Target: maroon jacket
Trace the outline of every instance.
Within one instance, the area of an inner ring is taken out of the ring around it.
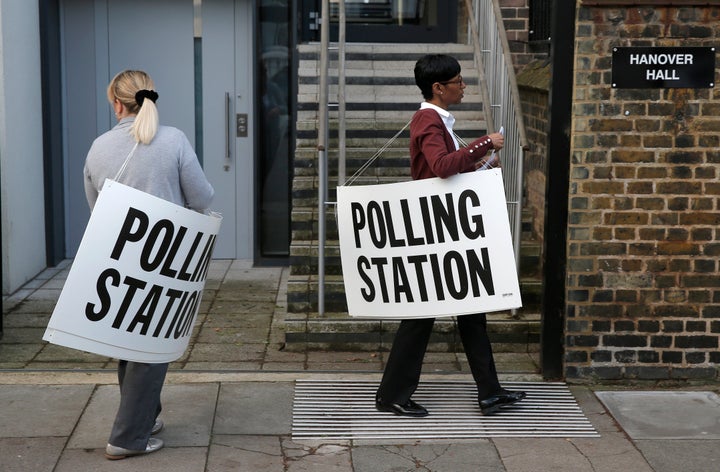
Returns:
[[[475,163],[480,160],[493,148],[492,142],[488,136],[484,136],[470,143],[467,147],[456,150],[453,139],[445,126],[441,116],[435,110],[428,108],[418,110],[413,116],[410,126],[410,148],[411,174],[414,180],[436,177],[446,178],[456,174],[475,170]]]

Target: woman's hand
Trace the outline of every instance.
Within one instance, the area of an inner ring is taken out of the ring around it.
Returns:
[[[492,140],[493,147],[495,150],[499,150],[503,148],[504,144],[504,136],[500,133],[493,133],[487,136]]]

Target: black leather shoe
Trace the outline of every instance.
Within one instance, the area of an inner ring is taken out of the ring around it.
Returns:
[[[376,400],[375,405],[377,410],[383,412],[392,412],[397,415],[412,417],[424,417],[429,414],[427,409],[411,400],[407,400],[404,404],[394,403],[386,404],[379,400]]]
[[[488,415],[496,412],[501,406],[513,404],[525,398],[526,394],[527,393],[520,391],[515,392],[502,389],[502,391],[479,401],[480,408],[483,415]]]

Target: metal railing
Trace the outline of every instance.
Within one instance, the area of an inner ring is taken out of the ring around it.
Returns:
[[[464,0],[469,14],[471,40],[475,51],[475,62],[480,75],[479,82],[485,110],[488,132],[496,131],[503,127],[505,131],[505,144],[501,156],[502,168],[516,264],[519,264],[522,210],[523,168],[524,151],[529,148],[520,106],[519,92],[502,17],[497,0]]]
[[[521,225],[524,151],[529,149],[520,107],[520,98],[498,0],[465,0],[471,31],[471,40],[474,47],[476,64],[488,131],[495,131],[501,126],[505,128],[505,144],[501,158],[505,190],[516,261],[519,264]],[[318,152],[318,243],[318,313],[324,315],[325,249],[325,221],[327,201],[328,115],[328,84],[329,0],[322,0],[322,16],[319,105]],[[344,87],[344,34],[340,34],[339,46],[340,88]],[[344,148],[344,93],[340,93],[339,102],[341,123],[339,133],[342,148]],[[340,155],[339,182],[345,182],[344,152]],[[341,33],[344,33],[345,12],[341,5]]]
[[[322,0],[321,18],[322,22],[321,32],[318,116],[318,240],[319,244],[318,251],[318,313],[323,316],[325,309],[325,252],[326,230],[326,208],[328,193],[328,130],[328,99],[329,79],[328,75],[329,51],[329,0]]]
[[[331,105],[329,101],[329,34],[330,12],[329,0],[322,0],[321,11],[321,33],[319,79],[319,89],[318,144],[317,148],[318,152],[318,314],[322,316],[325,312],[325,259],[326,237],[326,223],[327,207],[332,203],[328,201],[328,162],[329,128],[328,109]],[[338,5],[339,11],[338,70],[338,103],[332,104],[338,107],[339,122],[338,126],[339,150],[338,185],[343,185],[345,181],[345,142],[346,138],[345,111],[345,27],[346,17],[344,0],[341,0]]]

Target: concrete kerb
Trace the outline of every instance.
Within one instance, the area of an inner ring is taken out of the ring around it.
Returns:
[[[382,372],[342,371],[312,371],[294,372],[280,371],[276,372],[266,371],[177,371],[169,370],[166,379],[166,384],[200,383],[217,382],[291,382],[308,379],[319,380],[373,380],[380,382]],[[114,370],[95,370],[73,371],[45,370],[41,371],[21,370],[0,370],[0,385],[46,385],[117,384],[117,376]],[[423,374],[421,381],[466,381],[470,378],[468,374],[452,373],[454,374],[441,373],[437,374]],[[512,374],[510,375],[501,375],[501,381],[509,382],[538,381],[537,376],[533,374]]]

